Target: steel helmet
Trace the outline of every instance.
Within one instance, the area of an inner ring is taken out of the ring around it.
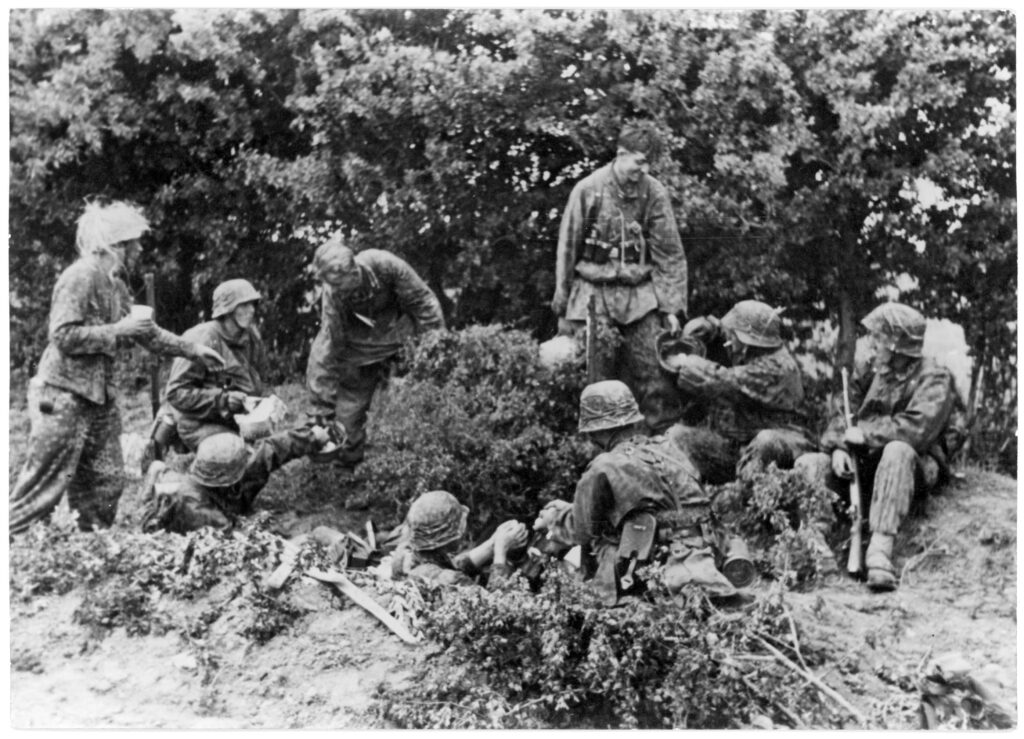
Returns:
[[[216,319],[231,313],[238,306],[246,303],[260,300],[262,296],[256,290],[251,283],[243,279],[233,279],[221,283],[214,289],[212,317]]]
[[[77,223],[76,246],[81,256],[88,256],[104,250],[113,245],[121,242],[139,238],[149,230],[149,223],[139,208],[124,202],[118,201],[105,205],[94,202],[87,204]]]
[[[926,319],[920,312],[904,304],[890,302],[879,305],[861,320],[861,324],[871,332],[884,334],[893,340],[892,351],[911,357],[921,357],[926,327]]]
[[[734,332],[742,343],[755,347],[770,348],[782,346],[780,311],[762,302],[753,300],[745,300],[737,303],[721,320],[721,326]]]
[[[591,384],[585,387],[581,393],[578,432],[587,433],[626,426],[645,420],[630,389],[623,382],[616,380],[607,380]]]
[[[237,434],[225,432],[211,435],[203,439],[198,445],[196,456],[189,469],[189,473],[196,482],[211,487],[226,487],[237,483],[243,476],[248,460],[249,452],[242,438]]]
[[[458,498],[446,491],[438,490],[425,493],[417,498],[411,505],[406,518],[410,534],[410,545],[415,551],[434,550],[457,541],[462,537],[466,530],[469,508],[459,503]]]

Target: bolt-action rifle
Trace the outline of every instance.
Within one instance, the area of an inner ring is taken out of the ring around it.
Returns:
[[[597,357],[598,345],[596,311],[596,296],[591,294],[588,301],[586,327],[586,361],[587,383],[591,384],[597,381]]]
[[[848,573],[858,575],[863,567],[862,556],[862,504],[860,479],[857,459],[855,453],[849,451],[853,476],[849,488],[850,493],[851,533],[850,549],[847,566]],[[849,399],[849,374],[847,368],[843,367],[841,371],[843,390],[844,415],[847,428],[854,426],[854,422]]]

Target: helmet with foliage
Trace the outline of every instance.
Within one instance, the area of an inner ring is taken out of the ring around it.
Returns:
[[[781,323],[778,310],[762,302],[753,300],[745,300],[737,303],[721,320],[721,325],[735,334],[746,345],[763,348],[774,348],[782,345],[781,330]]]
[[[256,290],[251,283],[243,279],[232,279],[219,284],[214,290],[212,304],[212,318],[219,318],[231,313],[238,306],[246,303],[260,300],[262,296]]]
[[[149,228],[149,223],[139,208],[124,202],[118,201],[106,205],[95,202],[87,204],[77,223],[76,246],[81,256],[89,256],[108,249],[115,244],[140,238]]]
[[[892,340],[891,350],[899,354],[914,357],[921,357],[926,327],[926,319],[920,312],[902,303],[888,302],[878,306],[862,319],[861,324],[871,332],[883,334]]]
[[[425,493],[417,498],[411,505],[406,518],[406,522],[410,535],[410,546],[417,551],[434,550],[457,541],[462,537],[466,529],[469,509],[460,503],[456,497],[447,491],[439,490]]]
[[[639,411],[638,404],[629,388],[623,382],[616,380],[607,380],[591,384],[585,387],[581,393],[578,429],[580,433],[587,433],[626,426],[645,420]]]
[[[249,454],[243,439],[237,434],[225,432],[208,436],[200,442],[197,449],[196,456],[189,469],[190,476],[200,484],[212,487],[226,487],[237,483],[244,474]]]

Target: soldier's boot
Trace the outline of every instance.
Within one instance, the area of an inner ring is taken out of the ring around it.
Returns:
[[[894,536],[877,533],[873,533],[866,554],[865,563],[867,570],[867,585],[872,591],[883,592],[895,590],[897,586],[897,582],[892,560]]]

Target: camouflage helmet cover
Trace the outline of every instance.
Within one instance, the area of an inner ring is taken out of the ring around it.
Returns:
[[[214,290],[212,302],[212,315],[215,319],[229,314],[241,304],[260,300],[263,296],[245,279],[233,279],[220,283]]]
[[[212,487],[228,487],[238,482],[243,476],[248,460],[248,450],[242,438],[238,434],[224,432],[212,435],[202,440],[197,447],[196,456],[189,469],[190,476],[200,484]]]
[[[770,348],[782,346],[780,311],[762,302],[753,300],[745,300],[737,303],[721,320],[721,326],[734,332],[742,343],[755,347]]]
[[[919,311],[900,303],[890,302],[879,305],[861,320],[861,324],[870,331],[885,334],[893,339],[892,351],[911,357],[921,357],[926,327],[926,319]]]
[[[578,429],[579,433],[587,433],[627,426],[644,420],[644,416],[639,411],[638,405],[631,391],[623,382],[616,380],[607,380],[591,384],[585,387],[581,393]]]
[[[410,545],[414,551],[434,550],[457,541],[462,537],[466,530],[469,509],[460,503],[456,497],[447,491],[438,490],[425,493],[417,498],[411,505],[406,518],[406,522],[410,533]]]

